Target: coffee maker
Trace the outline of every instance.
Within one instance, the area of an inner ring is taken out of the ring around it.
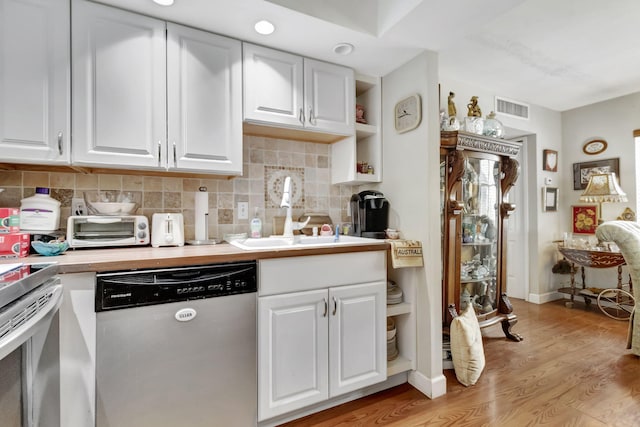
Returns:
[[[388,227],[389,204],[382,193],[376,191],[368,190],[352,195],[350,202],[352,221],[352,234],[357,236],[381,239],[385,239],[385,231]]]

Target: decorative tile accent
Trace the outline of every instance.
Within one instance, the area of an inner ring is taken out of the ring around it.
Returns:
[[[304,190],[304,168],[297,168],[281,166],[265,166],[265,175],[264,179],[265,185],[265,207],[270,208],[279,208],[282,200],[285,178],[291,176],[291,207],[294,209],[302,209],[305,207]]]

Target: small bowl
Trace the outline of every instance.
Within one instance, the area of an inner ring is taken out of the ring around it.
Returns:
[[[41,255],[46,256],[54,256],[59,255],[66,251],[69,246],[67,241],[58,242],[58,241],[43,242],[41,241],[32,241],[31,245],[36,252]]]
[[[87,191],[83,193],[84,199],[90,215],[105,215],[109,216],[120,215],[129,215],[134,214],[141,201],[142,195],[139,191],[100,190],[99,190],[94,191]]]
[[[400,235],[398,230],[393,229],[386,229],[385,232],[388,239],[398,239]]]

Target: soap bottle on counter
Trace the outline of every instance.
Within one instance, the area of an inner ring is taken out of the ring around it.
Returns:
[[[21,200],[20,217],[20,229],[27,231],[53,231],[57,230],[59,226],[60,210],[61,202],[50,197],[50,188],[36,187],[35,195],[25,198]]]
[[[255,211],[254,218],[251,220],[250,225],[250,237],[253,238],[260,238],[262,234],[262,222],[260,218],[258,216],[258,208],[256,208]]]

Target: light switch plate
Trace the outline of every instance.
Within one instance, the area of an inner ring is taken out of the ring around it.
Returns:
[[[248,219],[248,202],[238,202],[238,219]]]

